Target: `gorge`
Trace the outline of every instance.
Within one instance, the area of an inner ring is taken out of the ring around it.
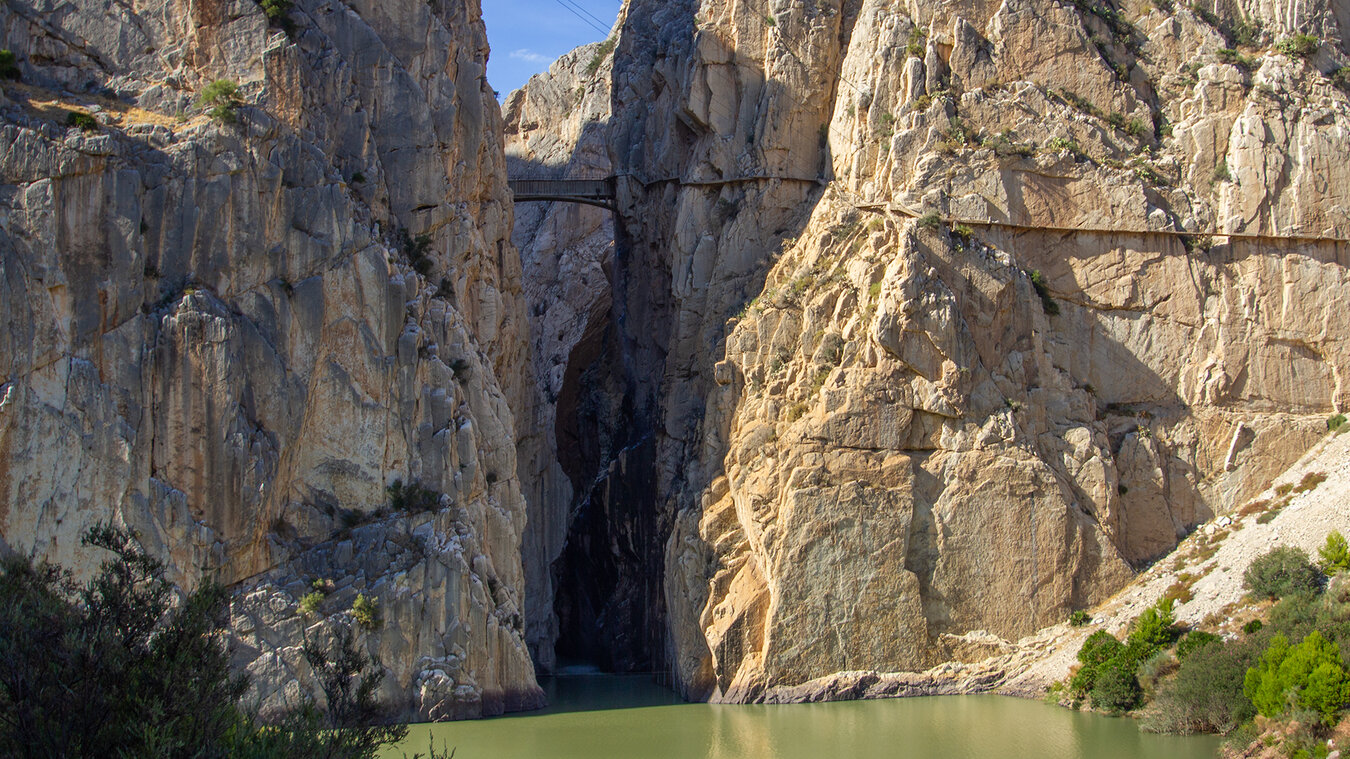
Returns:
[[[610,672],[657,672],[687,700],[760,703],[997,690],[1030,695],[1068,669],[1024,642],[1110,599],[1207,521],[1236,513],[1323,439],[1346,399],[1350,146],[1350,12],[1331,0],[1057,2],[1053,0],[626,0],[609,40],[572,51],[499,105],[484,76],[488,51],[478,0],[298,0],[273,18],[252,0],[15,1],[0,9],[0,29],[17,62],[0,98],[0,446],[0,547],[91,570],[78,535],[99,519],[131,528],[187,587],[205,567],[232,585],[231,648],[263,704],[285,705],[314,683],[300,652],[303,637],[372,598],[383,618],[359,639],[388,669],[381,696],[407,718],[455,720],[543,706],[538,676],[582,659]],[[507,179],[614,179],[614,210],[573,203],[513,203]],[[224,79],[239,91],[215,117],[199,93]]]

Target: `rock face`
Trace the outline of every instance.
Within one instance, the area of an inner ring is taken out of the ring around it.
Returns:
[[[620,15],[607,142],[622,193],[611,283],[611,335],[600,350],[574,352],[562,373],[607,390],[576,438],[602,441],[589,499],[571,498],[572,533],[596,511],[605,525],[585,533],[610,558],[588,565],[634,581],[610,585],[592,629],[631,662],[658,645],[686,696],[730,701],[800,699],[793,689],[846,670],[922,671],[944,661],[975,661],[1112,593],[1201,522],[1259,491],[1323,434],[1326,415],[1345,407],[1345,273],[1350,106],[1329,75],[1347,62],[1343,21],[1333,3],[1222,3],[1207,18],[1177,3],[936,2],[709,3],[630,0]],[[1318,34],[1321,46],[1306,56],[1278,52],[1294,32]],[[561,120],[557,112],[520,118],[541,126]],[[546,102],[534,83],[516,102]],[[563,499],[538,506],[558,517]]]
[[[538,706],[542,701],[524,641],[524,575],[518,552],[527,514],[516,467],[515,416],[531,391],[521,371],[529,347],[496,103],[484,79],[486,43],[477,2],[296,2],[284,23],[270,25],[260,6],[244,0],[64,3],[32,0],[0,9],[3,47],[17,52],[22,83],[4,83],[0,109],[0,309],[0,532],[6,545],[85,571],[101,560],[79,547],[84,527],[108,518],[135,531],[185,585],[205,566],[240,589],[231,618],[237,655],[267,706],[293,699],[309,676],[298,646],[363,595],[379,604],[384,623],[360,639],[389,669],[385,696],[407,716],[460,717]],[[237,82],[239,104],[218,120],[203,115],[196,99],[208,82]],[[308,615],[296,607],[315,582],[329,595]],[[65,125],[69,110],[91,113],[97,124],[87,131]],[[388,485],[418,483],[391,501]]]
[[[610,278],[614,247],[613,213],[599,207],[568,203],[533,203],[517,205],[513,241],[521,254],[523,290],[529,313],[534,394],[519,430],[519,473],[530,509],[522,550],[526,581],[525,608],[527,640],[537,668],[553,670],[560,631],[567,630],[561,653],[594,659],[597,652],[586,649],[591,639],[575,612],[563,612],[562,626],[555,605],[555,572],[583,571],[564,585],[569,596],[560,600],[562,609],[590,606],[597,590],[584,576],[584,562],[561,560],[565,550],[576,551],[587,542],[584,534],[569,536],[574,514],[585,510],[598,469],[613,456],[608,441],[580,439],[582,420],[608,409],[617,392],[608,385],[591,384],[582,372],[612,337]],[[557,179],[607,178],[612,172],[606,142],[609,114],[612,46],[595,43],[568,53],[505,102],[505,146],[509,174],[514,178]]]

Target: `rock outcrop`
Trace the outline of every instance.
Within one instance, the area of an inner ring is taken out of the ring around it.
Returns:
[[[1324,433],[1326,415],[1344,407],[1347,319],[1336,304],[1346,285],[1347,173],[1350,109],[1343,91],[1347,41],[1332,3],[1222,3],[1210,13],[1168,3],[896,3],[855,0],[788,5],[629,1],[620,15],[608,140],[621,197],[611,289],[614,338],[562,373],[604,370],[623,399],[586,434],[628,444],[595,479],[616,566],[647,581],[611,590],[603,617],[631,622],[607,640],[662,645],[687,696],[735,701],[797,698],[792,689],[854,670],[921,672],[947,661],[977,661],[1110,595],[1197,525],[1259,492]],[[1293,34],[1317,34],[1315,49],[1296,50]]]
[[[524,575],[518,551],[527,513],[516,469],[516,417],[531,389],[521,367],[529,349],[496,102],[483,77],[487,48],[477,1],[432,3],[300,0],[275,23],[248,0],[65,3],[27,0],[0,8],[3,47],[16,51],[21,82],[4,82],[0,108],[0,294],[0,532],[6,545],[85,571],[101,559],[80,548],[82,530],[105,519],[133,529],[181,583],[191,584],[203,567],[240,589],[232,613],[235,652],[268,707],[292,701],[309,676],[299,645],[348,612],[358,593],[378,604],[384,624],[361,632],[360,642],[388,668],[384,696],[407,716],[461,718],[542,704],[524,639]],[[231,80],[238,94],[223,90],[216,119],[205,115],[198,95],[215,80]],[[323,600],[306,614],[297,602],[317,589]],[[69,112],[89,114],[84,127],[67,125]]]

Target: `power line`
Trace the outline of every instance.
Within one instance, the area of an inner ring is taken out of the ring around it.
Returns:
[[[594,20],[602,26],[605,26],[605,21],[593,14],[583,6],[576,0],[563,0],[568,4],[575,7],[587,16]]]
[[[597,31],[601,34],[608,34],[608,30],[603,28],[598,24],[588,18],[576,9],[566,3],[562,0],[555,0],[559,5],[567,10],[584,23]]]

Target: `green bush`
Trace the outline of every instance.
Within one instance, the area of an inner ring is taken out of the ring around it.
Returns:
[[[401,480],[397,480],[386,489],[390,499],[389,506],[394,512],[409,513],[421,513],[435,511],[439,506],[440,494],[415,482],[405,485]]]
[[[1254,597],[1274,599],[1281,598],[1299,593],[1314,593],[1321,589],[1323,577],[1320,571],[1311,563],[1303,550],[1288,546],[1280,546],[1253,561],[1244,574],[1244,586]]]
[[[1234,49],[1226,48],[1216,50],[1215,55],[1220,62],[1227,64],[1234,65],[1244,70],[1249,70],[1255,67],[1255,60],[1243,55]]]
[[[1242,629],[1244,634],[1251,635],[1261,630],[1264,626],[1262,620],[1258,619],[1253,619],[1243,625]]]
[[[968,247],[973,236],[973,229],[967,225],[958,223],[952,226],[951,231],[951,235],[957,240],[959,245],[963,248]]]
[[[1334,724],[1337,712],[1350,700],[1350,683],[1338,647],[1314,630],[1299,644],[1291,646],[1283,633],[1276,634],[1257,665],[1247,670],[1244,680],[1244,693],[1264,717],[1281,717],[1294,708],[1314,711],[1326,725]]]
[[[1138,705],[1142,692],[1130,662],[1119,660],[1112,660],[1098,673],[1090,693],[1093,707],[1115,713],[1127,712]]]
[[[1217,640],[1192,649],[1182,660],[1175,677],[1164,684],[1143,719],[1142,727],[1150,731],[1181,733],[1208,732],[1227,732],[1251,718],[1256,712],[1243,691],[1245,673],[1254,655],[1255,645],[1250,643],[1227,644]]]
[[[1280,40],[1275,45],[1276,51],[1287,56],[1309,58],[1315,55],[1320,47],[1321,41],[1317,36],[1306,34],[1297,34]]]
[[[1188,633],[1177,643],[1176,654],[1179,660],[1184,660],[1203,647],[1223,641],[1220,636],[1208,632],[1195,630]]]
[[[1328,576],[1332,576],[1350,568],[1350,548],[1345,537],[1338,531],[1333,531],[1327,535],[1324,545],[1318,550],[1319,558],[1318,567]]]
[[[929,211],[918,218],[918,226],[922,228],[937,230],[941,224],[941,217],[936,211]]]
[[[20,68],[18,68],[15,54],[10,49],[0,49],[0,78],[15,80],[19,80],[21,76]]]
[[[352,614],[357,623],[367,630],[376,630],[382,625],[382,621],[378,604],[369,600],[362,594],[358,594],[351,609]]]
[[[422,234],[414,237],[404,229],[399,229],[395,236],[397,244],[415,271],[425,277],[431,272],[434,262],[428,254],[432,241],[430,235]]]
[[[323,649],[311,640],[304,651],[328,700],[322,712],[311,701],[267,724],[236,704],[249,685],[246,676],[232,676],[221,631],[228,614],[228,591],[208,577],[176,604],[162,564],[142,551],[129,534],[104,524],[85,532],[83,546],[110,554],[90,581],[80,586],[62,568],[13,556],[0,561],[0,756],[106,756],[211,759],[317,759],[321,757],[372,759],[384,745],[402,740],[407,726],[383,724],[374,696],[383,672],[378,663],[355,652],[349,629],[336,636],[333,645]]]
[[[1068,619],[1069,626],[1080,627],[1089,624],[1092,620],[1091,616],[1084,610],[1074,610],[1070,615]]]
[[[1326,423],[1328,431],[1337,431],[1346,423],[1347,419],[1346,415],[1338,413],[1328,418]]]
[[[906,47],[906,53],[909,57],[924,58],[926,51],[927,32],[916,25],[911,29],[908,41]]]
[[[316,614],[320,605],[325,598],[325,594],[321,591],[315,590],[302,597],[299,603],[299,609],[302,614],[309,615]]]
[[[281,21],[287,18],[289,12],[293,4],[291,0],[259,0],[259,4],[267,18],[272,21]]]
[[[78,128],[82,131],[87,132],[95,132],[99,130],[99,122],[91,115],[87,113],[76,111],[71,111],[67,112],[66,125],[70,127]]]
[[[1171,645],[1177,638],[1177,631],[1174,626],[1173,599],[1164,597],[1148,609],[1133,622],[1130,634],[1127,640],[1127,646],[1137,652],[1137,660],[1143,660],[1158,650]]]
[[[1044,314],[1053,316],[1060,314],[1060,309],[1057,303],[1050,294],[1046,281],[1042,273],[1038,270],[1032,270],[1029,274],[1030,281],[1041,302]]]
[[[1077,654],[1077,658],[1081,665],[1079,669],[1069,681],[1070,692],[1080,699],[1091,691],[1100,672],[1107,663],[1124,655],[1125,645],[1105,630],[1098,630],[1090,635],[1084,642]]]
[[[236,107],[241,104],[237,83],[227,79],[220,79],[207,84],[199,94],[198,103],[211,118],[223,123],[234,123],[237,119]]]

